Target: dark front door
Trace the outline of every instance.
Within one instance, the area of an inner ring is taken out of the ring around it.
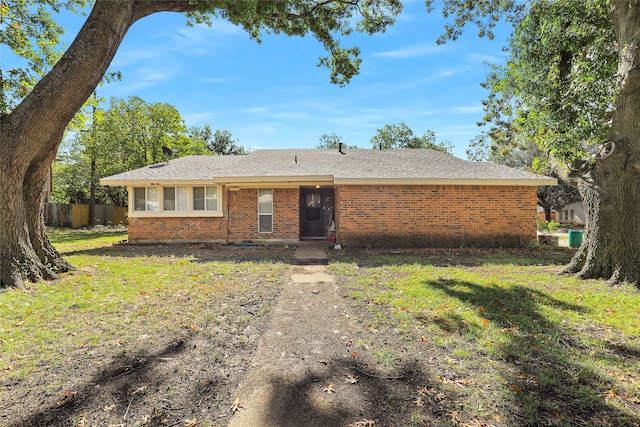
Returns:
[[[300,213],[300,237],[327,237],[327,229],[330,223],[333,219],[333,188],[301,188]]]

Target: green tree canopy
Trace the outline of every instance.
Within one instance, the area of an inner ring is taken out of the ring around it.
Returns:
[[[126,191],[121,188],[103,187],[98,185],[98,178],[165,161],[162,147],[167,146],[175,150],[178,157],[194,154],[210,154],[205,141],[189,137],[183,119],[175,107],[166,103],[148,103],[138,97],[131,97],[125,100],[114,98],[110,101],[109,108],[104,111],[97,109],[92,114],[85,130],[72,133],[58,157],[59,161],[54,163],[53,200],[60,202],[90,203],[90,189],[94,186],[96,203],[123,206],[127,204]]]
[[[213,132],[210,125],[206,124],[203,127],[195,126],[189,128],[190,138],[200,144],[204,143],[207,148],[212,152],[219,155],[238,155],[247,154],[250,150],[241,145],[240,144],[238,139],[234,139],[231,132],[228,130],[217,130]]]
[[[382,128],[378,129],[370,141],[374,149],[407,149],[425,148],[432,149],[444,152],[448,154],[452,154],[452,144],[448,141],[437,143],[435,133],[429,129],[421,136],[415,135],[413,131],[405,122],[396,124],[386,125]]]
[[[506,64],[494,66],[483,85],[491,91],[485,104],[486,115],[483,122],[491,126],[487,133],[496,149],[501,151],[521,145],[523,140],[534,141],[548,156],[562,163],[577,164],[592,162],[594,153],[608,137],[616,92],[617,55],[608,2],[604,0],[567,0],[563,1],[535,1],[517,25],[509,41],[509,54]]]

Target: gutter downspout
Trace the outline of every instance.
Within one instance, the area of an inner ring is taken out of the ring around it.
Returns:
[[[229,245],[230,241],[230,196],[229,185],[225,186],[226,190],[226,231],[225,244]]]

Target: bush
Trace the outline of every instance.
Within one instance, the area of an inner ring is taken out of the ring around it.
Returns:
[[[537,225],[538,230],[543,233],[550,233],[548,234],[555,232],[558,228],[560,224],[558,222],[554,221],[547,221],[539,219]]]

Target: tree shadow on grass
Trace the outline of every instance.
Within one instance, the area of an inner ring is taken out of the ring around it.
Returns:
[[[419,368],[418,364],[406,363],[396,368],[393,374],[379,375],[368,372],[371,368],[354,364],[353,360],[335,359],[327,362],[333,374],[330,379],[336,382],[330,386],[336,393],[327,390],[328,382],[326,377],[310,372],[305,377],[293,382],[278,378],[271,379],[272,392],[264,418],[265,425],[283,427],[344,427],[348,425],[359,426],[430,425],[435,420],[454,411],[457,398],[452,392],[442,390],[438,382]],[[358,382],[354,384],[344,381],[346,373],[358,378]]]
[[[360,267],[377,267],[395,265],[423,265],[443,267],[453,267],[457,266],[474,267],[491,264],[502,265],[537,266],[556,266],[568,264],[575,253],[575,249],[563,248],[545,249],[541,248],[525,249],[399,249],[393,250],[389,249],[348,249],[329,253],[330,262],[346,262],[355,263]]]
[[[53,244],[62,243],[92,241],[94,240],[118,236],[122,237],[122,239],[126,239],[127,235],[125,230],[99,231],[95,230],[61,229],[53,234],[49,233],[49,236]]]
[[[84,382],[80,376],[71,381],[80,384],[54,396],[43,390],[35,392],[41,393],[42,406],[39,410],[27,413],[25,408],[21,414],[18,408],[14,407],[15,413],[10,421],[10,427],[29,426],[57,426],[84,425],[81,421],[86,415],[89,425],[127,425],[134,422],[143,422],[148,426],[165,425],[162,420],[170,419],[172,401],[154,398],[156,394],[166,397],[166,388],[170,386],[168,379],[172,375],[162,366],[174,358],[178,359],[186,356],[192,346],[188,336],[178,338],[154,351],[141,351],[134,354],[122,353],[107,367],[98,371]],[[220,383],[219,379],[212,379],[206,384],[200,384],[201,393],[216,389]],[[163,404],[169,405],[164,409]]]
[[[551,320],[544,314],[544,310],[553,309],[564,311],[585,311],[587,308],[557,300],[542,292],[521,286],[509,288],[488,287],[464,281],[440,279],[424,282],[426,286],[440,289],[448,295],[476,308],[484,319],[502,330],[507,339],[501,344],[496,344],[495,359],[507,365],[503,373],[505,393],[514,405],[512,412],[515,416],[512,426],[556,425],[561,426],[640,426],[640,417],[636,414],[625,412],[607,401],[606,391],[612,386],[597,371],[580,361],[585,350],[576,334],[560,322]],[[435,323],[445,330],[468,328],[463,319],[458,318],[435,319]],[[626,351],[626,356],[637,356]]]

